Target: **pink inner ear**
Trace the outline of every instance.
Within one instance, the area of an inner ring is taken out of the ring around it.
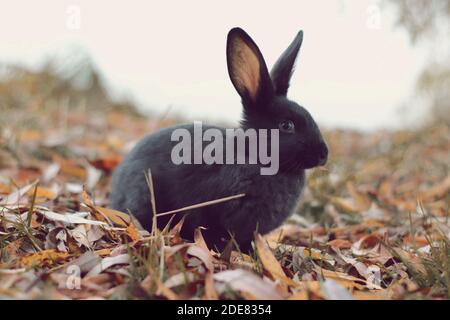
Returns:
[[[236,87],[237,85],[239,93],[247,92],[253,100],[256,100],[256,94],[257,96],[260,80],[260,62],[253,50],[241,39],[238,38],[233,41],[232,56],[232,73]]]

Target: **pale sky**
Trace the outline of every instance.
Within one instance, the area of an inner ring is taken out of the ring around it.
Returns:
[[[321,125],[340,126],[368,129],[406,125],[397,109],[410,99],[418,75],[424,64],[426,56],[423,50],[411,46],[406,33],[398,29],[394,30],[390,13],[380,7],[377,0],[356,0],[234,1],[152,1],[54,0],[27,1],[21,0],[0,0],[0,62],[16,62],[36,66],[49,55],[66,56],[75,48],[82,48],[88,52],[114,91],[132,96],[143,109],[151,109],[162,112],[171,104],[172,111],[196,120],[213,119],[239,121],[241,109],[239,97],[228,79],[225,54],[226,34],[232,27],[239,26],[245,29],[259,46],[270,68],[300,29],[305,31],[304,41],[288,96],[306,107]]]

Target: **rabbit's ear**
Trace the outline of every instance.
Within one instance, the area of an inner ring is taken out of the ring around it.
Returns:
[[[284,52],[277,61],[271,71],[271,76],[275,90],[276,95],[286,96],[289,87],[289,83],[293,72],[296,59],[303,41],[303,31],[300,31],[290,45]]]
[[[228,33],[227,42],[227,56],[228,72],[231,80],[235,88],[243,100],[244,107],[249,107],[258,105],[269,100],[273,95],[273,87],[267,67],[263,57],[258,47],[246,32],[239,28],[234,28]]]

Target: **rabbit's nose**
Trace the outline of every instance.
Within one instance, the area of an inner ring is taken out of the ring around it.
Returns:
[[[319,147],[319,151],[318,155],[319,159],[319,165],[322,166],[326,164],[328,157],[328,149],[327,145],[323,142],[321,142]]]

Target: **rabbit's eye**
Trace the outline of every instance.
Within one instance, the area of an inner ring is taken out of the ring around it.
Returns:
[[[284,132],[289,133],[294,133],[295,131],[295,127],[294,123],[290,120],[288,120],[281,122],[279,125],[279,129]]]

